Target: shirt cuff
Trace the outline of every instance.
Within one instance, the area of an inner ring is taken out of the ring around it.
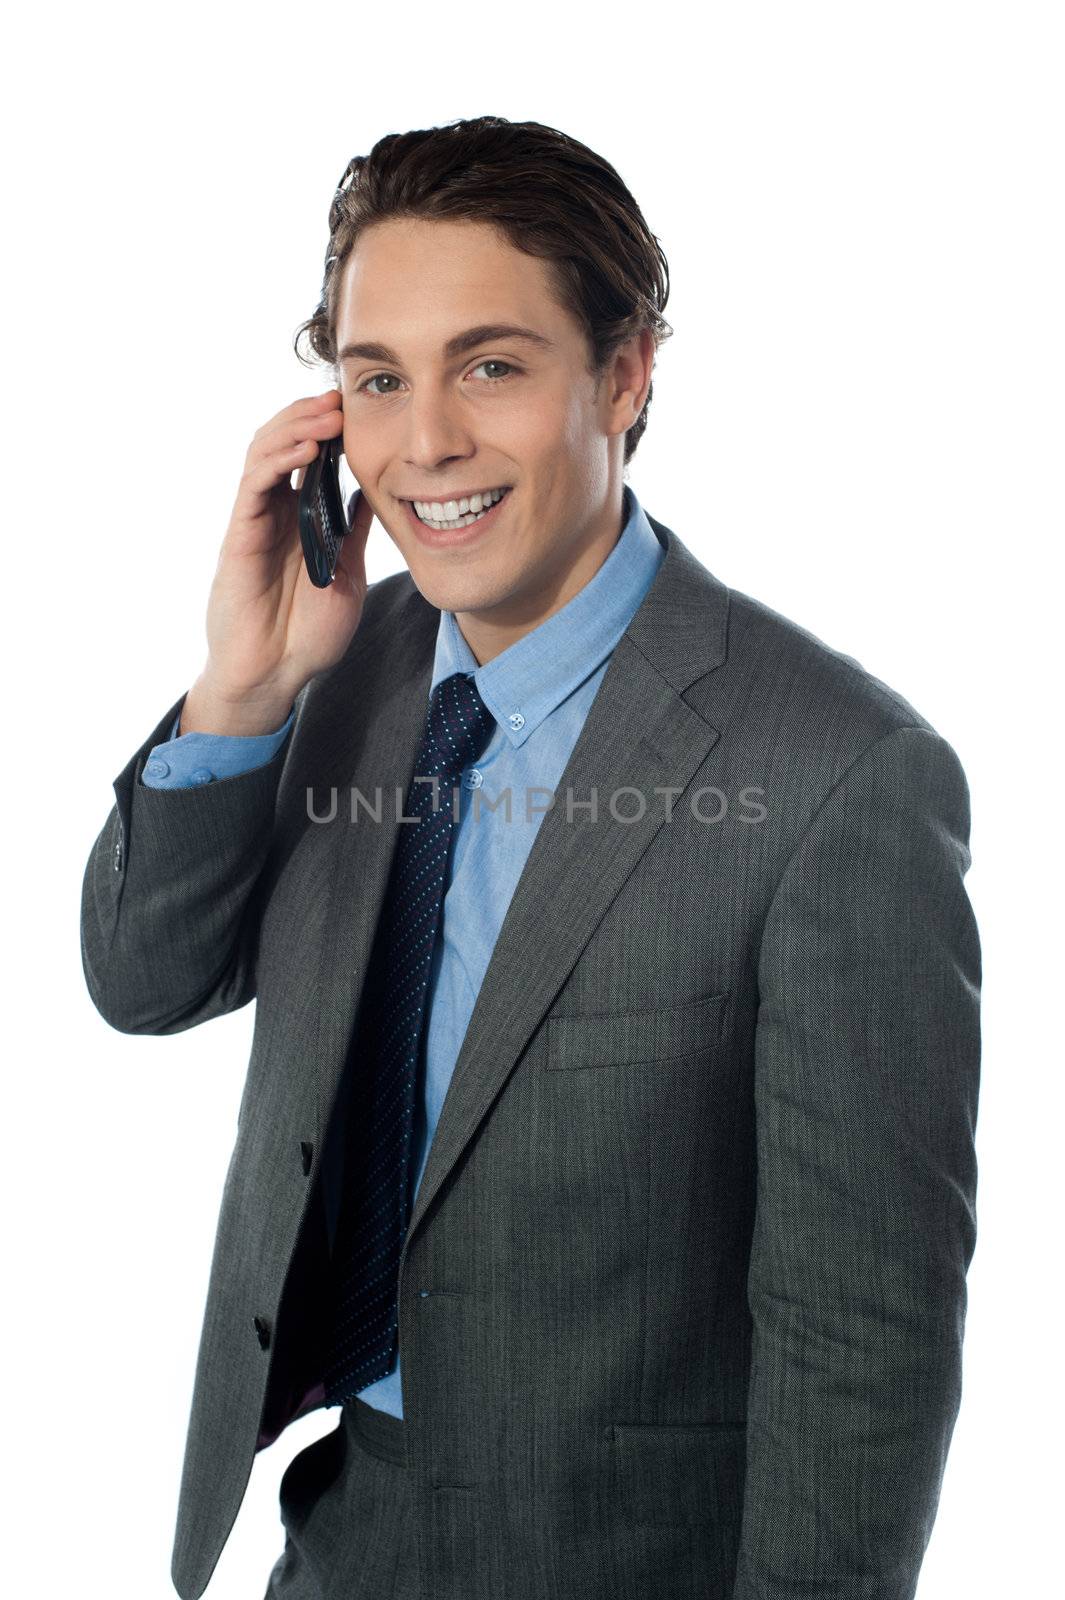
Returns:
[[[192,732],[179,736],[180,714],[175,718],[170,740],[153,747],[142,773],[143,785],[154,788],[187,788],[242,774],[270,761],[291,728],[295,715],[295,707],[279,730],[259,736],[237,736]]]

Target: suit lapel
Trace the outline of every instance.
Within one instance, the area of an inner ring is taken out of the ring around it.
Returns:
[[[720,735],[682,699],[685,689],[724,660],[728,590],[696,560],[668,528],[648,518],[666,551],[655,580],[615,649],[556,792],[559,800],[542,821],[505,917],[451,1078],[412,1213],[406,1243],[490,1106],[609,905],[662,827],[668,827],[665,798],[656,789],[684,789]],[[410,581],[371,669],[369,645],[356,652],[360,689],[347,682],[346,702],[368,710],[349,719],[336,766],[344,775],[330,841],[335,867],[322,968],[319,1047],[320,1113],[328,1115],[338,1088],[398,834],[397,807],[405,798],[423,730],[439,613],[422,598]],[[347,820],[351,785],[374,801],[381,786],[382,819]],[[566,792],[577,802],[598,796],[597,821],[584,806],[567,821]],[[616,792],[635,788],[645,803],[639,820],[617,823],[610,813],[612,795],[622,816],[633,816],[640,808],[636,796]]]

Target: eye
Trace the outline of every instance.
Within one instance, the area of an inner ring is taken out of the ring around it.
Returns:
[[[369,389],[370,384],[376,382],[380,379],[392,379],[394,382],[394,375],[386,373],[372,375],[357,386],[357,392],[365,392],[373,394],[376,392]],[[393,393],[396,391],[390,391],[386,393]]]
[[[499,383],[507,381],[510,374],[519,370],[510,363],[492,358],[487,358],[482,362],[477,365],[484,367],[492,366],[497,367],[504,367],[509,370],[504,376],[482,380],[492,383]]]
[[[504,375],[475,380],[490,385],[498,385],[506,382],[514,374],[522,370],[514,364],[493,358],[486,358],[471,370],[475,371],[480,367],[506,368]],[[394,374],[384,372],[373,374],[357,385],[356,392],[364,392],[376,398],[386,398],[397,393],[396,389],[386,391],[372,390],[369,386],[380,381],[389,381],[398,382]]]

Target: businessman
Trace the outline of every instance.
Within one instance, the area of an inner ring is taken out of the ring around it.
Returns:
[[[709,571],[623,480],[646,420],[668,286],[664,255],[614,167],[557,129],[487,117],[386,137],[350,164],[331,205],[323,297],[303,332],[337,386],[284,407],[252,439],[208,603],[206,665],[126,763],[84,875],[81,929],[86,984],[102,1017],[124,1033],[173,1034],[256,1001],[252,1049],[217,1234],[192,1400],[171,1570],[182,1600],[203,1594],[238,1513],[254,1459],[299,1415],[337,1407],[337,1424],[291,1460],[280,1487],[285,1546],[266,1583],[274,1600],[647,1600],[899,1600],[914,1595],[960,1401],[967,1272],[975,1245],[980,943],[963,880],[969,865],[969,790],[952,746],[901,696],[850,658]],[[299,541],[293,482],[337,436],[359,487],[332,584],[310,584]],[[363,553],[374,516],[403,556],[404,571],[368,586]]]

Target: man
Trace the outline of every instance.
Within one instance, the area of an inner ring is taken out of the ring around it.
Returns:
[[[339,1424],[294,1458],[280,1486],[286,1544],[268,1584],[272,1596],[577,1597],[893,1600],[914,1594],[959,1403],[967,1269],[974,1249],[981,953],[963,878],[970,861],[968,787],[953,749],[899,694],[783,616],[722,584],[622,481],[645,420],[665,293],[658,247],[614,168],[555,130],[485,118],[380,140],[333,199],[323,301],[306,329],[340,387],[287,407],[254,436],[211,593],[206,667],[126,764],[85,874],[82,925],[86,981],[102,1016],[124,1032],[170,1034],[257,1000],[252,1052],[219,1226],[192,1404],[172,1569],[183,1600],[203,1593],[238,1511],[253,1460],[298,1414],[338,1404]],[[290,477],[339,434],[361,491],[332,586],[317,591],[302,566]],[[400,550],[408,570],[367,587],[363,554],[372,514]]]

